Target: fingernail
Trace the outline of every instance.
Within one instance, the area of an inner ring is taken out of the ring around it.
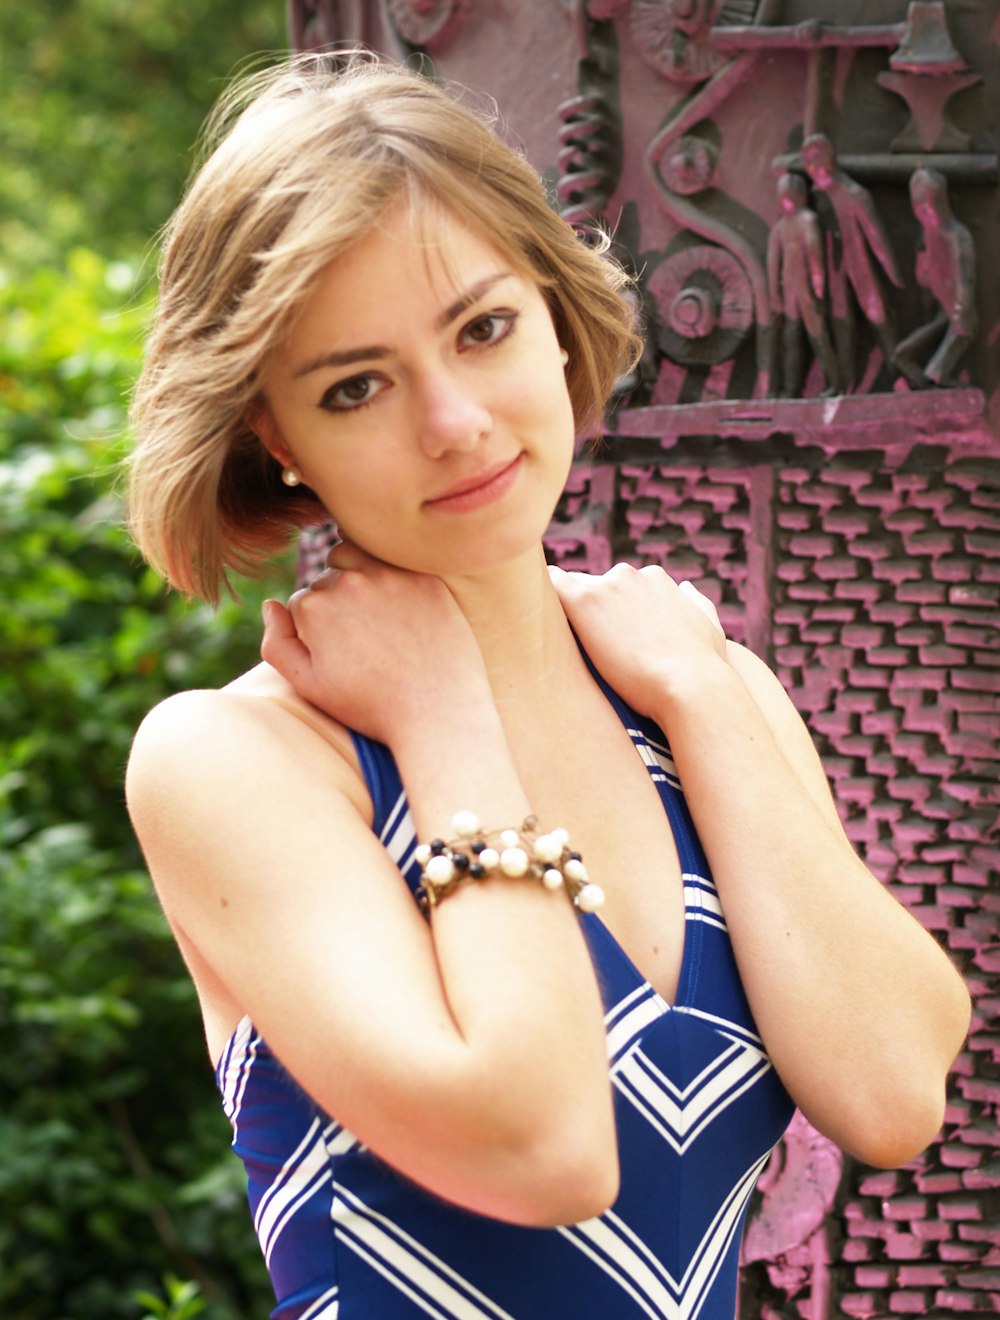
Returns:
[[[273,614],[274,602],[270,599],[265,599],[262,604],[262,614],[265,627],[269,626]]]

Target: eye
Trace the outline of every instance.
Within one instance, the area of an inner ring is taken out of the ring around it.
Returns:
[[[320,407],[333,412],[344,412],[357,410],[372,402],[385,386],[386,382],[375,376],[365,374],[352,377],[333,386],[324,394],[320,402]]]
[[[500,343],[514,330],[517,317],[517,312],[504,310],[491,312],[475,318],[464,327],[460,335],[461,342],[467,346],[482,347],[491,347]]]

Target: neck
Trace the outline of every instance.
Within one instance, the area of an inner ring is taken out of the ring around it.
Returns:
[[[549,683],[554,673],[578,656],[575,640],[552,584],[540,546],[520,558],[476,578],[448,577],[445,581],[470,624],[479,643],[497,705],[513,705]]]

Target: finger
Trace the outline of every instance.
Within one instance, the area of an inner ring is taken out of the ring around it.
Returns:
[[[721,627],[716,606],[712,600],[703,593],[691,582],[687,580],[678,581],[678,589],[702,611],[716,626]]]
[[[547,565],[550,581],[560,596],[571,593],[580,586],[584,575],[574,572],[567,571],[556,565]]]
[[[275,600],[265,600],[262,611],[265,625],[261,648],[262,659],[291,681],[294,674],[300,675],[308,669],[311,663],[310,653],[298,636],[290,611]]]

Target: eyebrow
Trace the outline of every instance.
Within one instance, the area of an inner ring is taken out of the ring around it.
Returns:
[[[489,292],[496,284],[512,276],[513,272],[500,270],[475,282],[464,291],[435,318],[434,326],[437,331],[443,330]],[[293,373],[293,378],[297,379],[320,369],[348,365],[358,361],[384,358],[391,355],[392,351],[388,346],[379,344],[326,353],[308,362]]]

